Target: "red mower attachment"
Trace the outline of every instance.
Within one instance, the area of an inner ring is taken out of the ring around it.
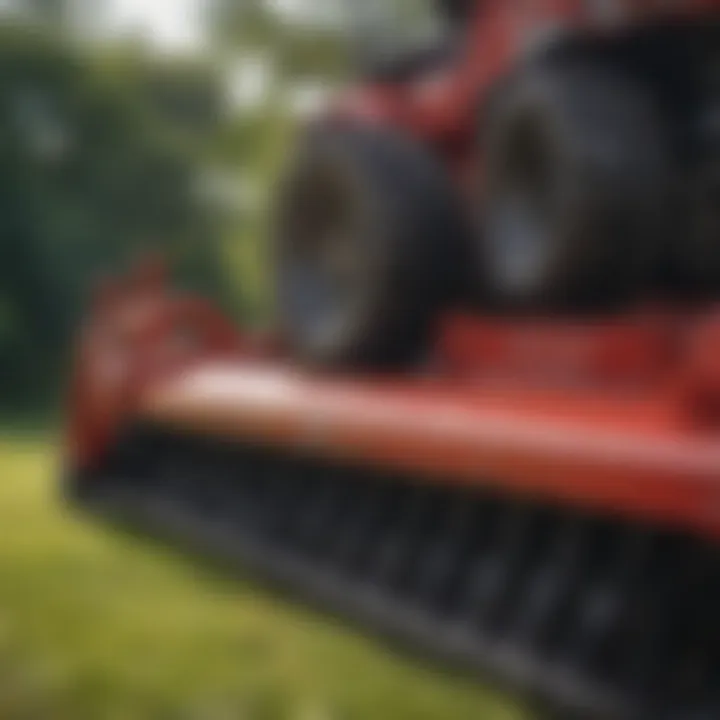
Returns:
[[[564,707],[607,718],[720,719],[720,203],[720,0],[434,0],[437,15],[383,48],[394,17],[405,32],[412,20],[389,0],[375,6],[381,21],[369,45],[381,51],[362,66],[358,80],[301,131],[277,197],[272,273],[278,345],[250,341],[205,302],[167,289],[153,264],[102,292],[81,340],[72,396],[69,449],[69,491],[91,506],[144,523],[251,566],[367,623],[464,664],[492,669]]]
[[[381,626],[459,660],[500,671],[559,702],[611,717],[636,716],[662,694],[664,708],[711,702],[718,637],[711,632],[720,585],[717,543],[720,534],[720,356],[717,352],[720,323],[712,311],[700,315],[647,312],[595,323],[545,322],[508,323],[454,315],[444,322],[432,361],[412,375],[352,377],[305,372],[279,354],[243,339],[208,303],[170,291],[150,267],[102,292],[81,340],[73,397],[69,444],[73,494],[94,505],[192,538]]]
[[[138,263],[127,279],[103,282],[97,287],[89,319],[81,330],[71,391],[69,430],[70,461],[79,468],[89,466],[105,453],[128,415],[134,413],[139,398],[150,383],[214,358],[239,356],[242,346],[239,335],[233,326],[205,300],[172,292],[166,285],[166,267],[159,259],[149,258]]]

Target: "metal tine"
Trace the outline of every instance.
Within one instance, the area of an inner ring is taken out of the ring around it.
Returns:
[[[449,615],[457,601],[458,592],[464,575],[466,575],[471,552],[472,538],[477,531],[478,513],[478,501],[473,497],[467,497],[461,491],[457,490],[452,493],[446,512],[442,516],[436,536],[426,555],[422,574],[418,581],[417,593],[420,604]]]
[[[401,574],[399,578],[403,591],[407,593],[414,603],[419,603],[420,588],[429,557],[433,549],[443,537],[447,538],[451,531],[448,526],[449,514],[452,507],[452,493],[449,489],[436,486],[426,486],[423,491],[416,513],[415,521],[408,536],[404,563],[401,568]]]
[[[569,608],[580,579],[582,563],[586,556],[588,531],[588,519],[578,513],[569,510],[560,520],[548,549],[536,567],[529,575],[527,585],[519,594],[521,601],[516,616],[512,621],[509,635],[537,651],[542,650],[549,651],[557,638],[559,627],[567,622]]]
[[[395,531],[407,490],[406,485],[396,478],[384,477],[379,480],[376,486],[377,498],[377,505],[368,509],[368,522],[366,534],[358,538],[358,543],[350,552],[352,564],[358,577],[367,579],[372,583],[376,577],[378,566],[378,561],[385,549],[388,535]],[[346,547],[350,549],[349,543]]]
[[[681,596],[691,589],[681,584],[682,569],[673,556],[677,548],[671,535],[650,537],[647,552],[630,592],[626,634],[625,641],[627,645],[619,655],[617,662],[618,682],[632,692],[651,696],[657,693],[658,681],[662,672],[663,656],[673,630],[673,612]]]
[[[202,478],[197,477],[194,466],[191,447],[187,446],[164,443],[159,450],[152,472],[151,479],[145,489],[145,494],[156,500],[185,504],[196,505],[198,489],[202,487]]]
[[[627,649],[628,620],[631,616],[633,594],[643,574],[651,546],[651,536],[645,528],[617,525],[610,527],[609,547],[601,548],[600,567],[588,581],[586,591],[580,599],[579,614],[565,661],[583,670],[596,673],[604,678],[609,678],[616,674],[620,658]]]
[[[640,624],[632,638],[631,647],[622,668],[621,680],[636,692],[641,692],[648,696],[657,695],[657,688],[664,688],[663,696],[670,697],[680,695],[702,697],[713,684],[713,665],[720,661],[720,624],[717,617],[717,605],[720,600],[720,580],[716,555],[713,563],[713,552],[704,552],[697,542],[685,536],[666,534],[657,542],[652,567],[644,587],[645,595],[643,601],[648,621]]]
[[[385,537],[375,561],[375,568],[372,573],[374,582],[396,591],[401,590],[405,591],[415,548],[422,538],[422,532],[429,514],[432,510],[434,500],[432,489],[428,486],[407,487],[403,489],[399,514],[395,525]]]
[[[267,515],[264,524],[265,538],[275,544],[287,543],[296,531],[309,494],[309,481],[310,473],[304,462],[294,458],[287,458],[282,457],[268,457],[265,462],[264,474],[268,484],[265,511]]]
[[[105,474],[105,479],[112,483],[118,483],[122,488],[132,487],[136,489],[146,487],[152,480],[153,472],[157,464],[158,452],[162,439],[145,430],[138,429],[129,431],[118,445],[109,461],[111,472]]]
[[[273,456],[267,451],[258,451],[251,456],[245,481],[248,488],[248,504],[244,511],[244,519],[262,541],[269,541],[276,527],[278,506],[283,493],[281,472],[279,472],[282,462],[279,458]]]
[[[382,516],[382,507],[385,500],[383,496],[386,490],[381,483],[368,478],[359,477],[353,484],[353,494],[351,506],[348,516],[340,529],[331,552],[330,561],[336,565],[339,571],[345,574],[354,574],[359,570],[358,566],[364,551],[372,542]]]
[[[303,553],[318,556],[326,556],[332,545],[333,534],[337,527],[337,522],[341,514],[345,491],[344,487],[331,468],[324,467],[311,469],[311,497],[301,519],[296,527],[297,549]]]
[[[552,542],[556,534],[557,515],[545,507],[528,507],[528,513],[525,523],[521,522],[515,542],[511,544],[508,550],[507,585],[502,596],[490,610],[490,615],[493,631],[507,640],[512,639],[512,633],[518,617],[522,616],[526,605],[534,599],[530,595],[531,588],[530,584],[542,567],[552,547]]]
[[[208,443],[198,446],[194,460],[196,476],[201,477],[202,511],[215,522],[230,526],[235,526],[236,514],[234,508],[237,498],[237,493],[232,480],[232,464],[236,453],[227,445],[219,443]]]
[[[500,612],[531,536],[532,524],[536,510],[528,504],[514,502],[504,509],[505,516],[499,517],[493,538],[473,569],[467,610],[471,624],[478,630],[489,635],[496,635],[499,629],[497,621]]]

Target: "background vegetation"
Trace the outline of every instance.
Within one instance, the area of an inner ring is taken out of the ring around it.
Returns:
[[[211,52],[185,57],[157,55],[138,42],[103,44],[76,37],[62,21],[78,5],[70,0],[34,0],[19,14],[5,17],[0,32],[0,406],[3,413],[50,402],[65,368],[68,349],[92,280],[105,271],[116,271],[140,249],[162,249],[184,281],[197,286],[239,312],[260,313],[262,286],[257,238],[262,237],[265,189],[283,154],[290,116],[281,96],[294,80],[325,66],[334,70],[332,43],[306,39],[306,33],[290,33],[279,17],[260,2],[216,2],[208,28],[218,33]],[[243,85],[258,85],[251,98]]]

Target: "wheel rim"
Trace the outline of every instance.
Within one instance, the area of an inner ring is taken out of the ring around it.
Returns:
[[[530,297],[544,281],[557,250],[553,228],[558,196],[558,179],[550,139],[542,123],[529,114],[519,118],[504,134],[497,148],[488,197],[483,241],[484,259],[489,283],[514,297]]]
[[[362,204],[351,178],[334,166],[313,167],[290,193],[294,194],[286,220],[286,240],[279,260],[280,310],[296,334],[302,336],[303,343],[319,351],[335,342],[339,334],[347,330],[352,318],[357,316],[363,300],[363,283],[365,260],[362,250],[364,228]]]

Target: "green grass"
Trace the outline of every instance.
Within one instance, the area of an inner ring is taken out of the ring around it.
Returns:
[[[382,644],[247,582],[217,574],[169,549],[129,537],[63,510],[55,489],[56,456],[53,445],[37,439],[0,439],[0,719],[71,720],[154,719],[224,720],[528,720],[530,716],[522,708],[471,681],[430,669],[409,657],[392,654]]]

